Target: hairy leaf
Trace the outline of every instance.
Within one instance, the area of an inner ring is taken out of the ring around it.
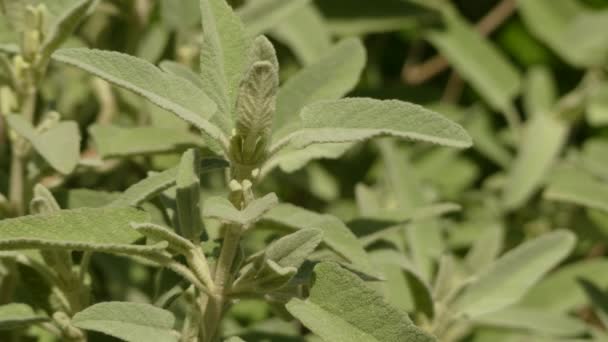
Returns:
[[[169,111],[208,134],[215,139],[221,139],[221,131],[207,120],[215,114],[217,107],[209,97],[193,84],[174,75],[162,71],[148,62],[126,54],[110,51],[83,49],[61,49],[53,55],[56,60],[77,67],[104,79],[109,82],[138,94],[158,106]]]
[[[608,184],[589,172],[577,166],[572,163],[564,162],[554,169],[549,181],[549,184],[543,195],[547,199],[563,202],[567,202],[585,206],[591,208],[608,211]]]
[[[255,36],[264,32],[274,27],[286,19],[292,13],[297,12],[308,3],[311,1],[309,0],[294,0],[290,1],[278,0],[260,0],[247,2],[245,6],[241,7],[238,11],[239,16],[244,23],[250,36]]]
[[[250,226],[262,218],[262,216],[278,204],[278,198],[273,192],[253,201],[243,210],[239,210],[228,200],[222,197],[213,197],[206,199],[204,207],[204,216],[207,217],[217,219],[223,221],[237,223],[243,226]]]
[[[350,341],[372,342],[373,341],[393,342],[408,340],[421,342],[426,341],[436,341],[436,339],[414,325],[407,315],[384,301],[385,300],[355,275],[333,263],[323,263],[316,266],[314,271],[315,280],[307,300],[293,299],[286,305],[288,311],[315,333],[327,341],[343,342]]]
[[[566,231],[556,231],[527,242],[510,251],[495,262],[479,275],[476,281],[469,285],[464,292],[457,300],[455,304],[455,309],[469,317],[474,318],[500,310],[520,300],[531,287],[535,284],[550,270],[571,253],[576,240],[574,235]]]
[[[96,4],[96,0],[80,0],[78,1],[73,1],[73,4],[66,9],[66,11],[59,16],[52,25],[45,37],[41,47],[41,53],[44,59],[50,57],[53,52],[72,34],[76,27],[82,19],[92,8]]]
[[[151,341],[166,342],[177,342],[179,338],[178,333],[173,330],[175,319],[172,313],[149,304],[122,302],[104,302],[89,307],[82,311],[75,314],[71,322],[76,327],[82,329],[100,332],[130,342],[147,342]]]
[[[201,214],[200,181],[199,177],[201,165],[198,151],[194,149],[190,149],[183,154],[178,169],[176,180],[176,198],[178,222],[177,229],[179,235],[196,242],[204,231],[204,228]]]

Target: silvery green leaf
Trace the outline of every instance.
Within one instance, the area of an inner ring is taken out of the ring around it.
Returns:
[[[302,129],[291,134],[291,140],[296,147],[303,147],[320,143],[341,143],[362,141],[371,138],[385,136],[392,136],[404,139],[426,142],[452,147],[465,148],[472,146],[472,140],[466,131],[459,125],[436,113],[417,105],[406,102],[391,100],[384,101],[365,98],[349,98],[340,100],[318,102],[304,108],[301,114],[302,122]]]
[[[110,203],[109,206],[114,207],[137,206],[159,194],[176,184],[176,179],[178,172],[178,166],[159,173],[155,173],[150,175],[146,178],[130,187],[121,194],[119,198]],[[202,160],[201,172],[205,172],[216,169],[226,168],[228,164],[225,160],[214,158],[207,158]]]
[[[243,24],[225,0],[200,0],[203,31],[203,43],[201,47],[200,65],[201,75],[204,81],[204,90],[217,105],[218,112],[214,120],[228,135],[232,127],[235,104],[239,86],[243,75],[247,70],[247,64],[250,41]]]
[[[545,310],[516,307],[511,307],[492,313],[478,317],[473,322],[485,326],[489,326],[502,328],[524,330],[548,336],[554,336],[573,337],[583,334],[587,330],[585,325],[580,321],[565,314],[561,314]]]
[[[252,45],[250,49],[248,62],[251,66],[256,62],[265,61],[270,63],[274,69],[277,73],[279,69],[279,64],[277,54],[273,44],[266,36],[260,35],[253,40]]]
[[[71,35],[85,15],[95,6],[96,2],[95,0],[80,0],[76,1],[72,1],[72,4],[55,20],[45,36],[40,49],[44,59],[49,58],[54,51],[58,49],[61,44]]]
[[[148,61],[152,63],[156,63],[161,58],[170,38],[170,32],[162,25],[158,23],[150,25],[150,26],[141,39],[138,44],[135,56]]]
[[[254,148],[260,139],[268,140],[271,132],[276,103],[276,96],[279,80],[277,71],[270,61],[256,61],[251,67],[245,76],[240,88],[236,106],[237,117],[236,120],[236,128],[237,134],[241,135],[244,139],[243,148]]]
[[[156,105],[173,113],[182,119],[191,124],[215,139],[220,139],[224,136],[218,128],[207,120],[216,113],[217,107],[208,96],[190,82],[185,82],[182,78],[162,71],[148,62],[132,56],[112,51],[108,51],[85,49],[62,49],[53,54],[53,58],[59,61],[82,69],[118,86],[131,91],[145,98]]]
[[[548,185],[543,194],[543,197],[550,200],[577,204],[591,208],[608,211],[608,184],[588,171],[570,162],[564,162],[555,167],[549,180]]]
[[[200,24],[201,17],[200,16],[200,11],[199,0],[185,0],[177,2],[173,0],[160,0],[160,13],[163,23],[171,29],[182,30],[190,29],[195,26]]]
[[[177,174],[176,181],[176,198],[178,222],[178,234],[193,241],[197,241],[201,235],[205,230],[202,219],[200,192],[201,192],[200,181],[199,177],[201,165],[198,150],[194,149],[189,149],[182,155]]]
[[[47,214],[43,214],[7,219],[0,221],[0,249],[4,250],[27,249],[61,249],[104,252],[124,254],[144,254],[162,250],[166,247],[162,245],[141,246],[131,244],[142,236],[130,227],[130,222],[144,222],[149,221],[149,216],[145,212],[130,208],[80,208],[82,209],[64,210]]]
[[[333,263],[321,263],[315,267],[314,271],[316,280],[310,291],[310,296],[305,300],[295,298],[289,301],[286,306],[287,310],[312,331],[326,341],[339,342],[353,341],[370,342],[394,342],[408,340],[421,342],[426,341],[436,341],[436,339],[414,325],[407,315],[391,305],[385,302],[383,298],[352,273]]]
[[[527,72],[525,83],[525,90],[523,98],[524,106],[526,114],[530,118],[536,115],[546,115],[550,112],[557,101],[557,91],[554,77],[550,71],[544,67],[534,67]]]
[[[477,279],[468,286],[454,304],[454,310],[472,318],[498,311],[520,300],[532,286],[536,284],[544,275],[570,254],[577,238],[572,233],[565,231],[555,231],[530,241],[525,242],[507,253],[478,275]]]
[[[276,226],[293,230],[297,230],[313,228],[323,230],[323,243],[340,256],[357,267],[366,272],[373,273],[369,257],[365,251],[362,245],[344,223],[334,216],[320,214],[288,204],[280,204],[266,214],[262,219],[262,223]]]
[[[587,102],[587,107],[585,112],[587,121],[590,125],[595,126],[604,126],[608,124],[608,83],[603,83],[593,92],[589,96]]]
[[[132,223],[131,226],[137,231],[148,238],[152,239],[156,241],[166,241],[170,244],[168,245],[181,253],[185,254],[195,247],[193,243],[177,234],[168,228],[151,223]]]
[[[34,324],[44,322],[49,320],[49,318],[39,314],[35,313],[33,309],[29,305],[20,303],[12,303],[10,304],[0,305],[0,330],[5,330],[21,328]]]
[[[518,306],[529,308],[534,308],[563,313],[570,312],[583,307],[588,303],[586,296],[578,281],[581,278],[586,279],[603,288],[608,287],[608,274],[604,271],[608,264],[608,260],[603,257],[599,258],[589,259],[566,265],[548,275],[528,291],[524,298],[519,302]]]
[[[317,61],[323,56],[324,52],[331,48],[332,41],[330,33],[323,19],[316,6],[309,4],[299,9],[297,12],[292,14],[268,33],[276,40],[289,47],[294,54],[303,65],[309,65]]]
[[[253,36],[263,33],[287,19],[292,13],[299,12],[300,9],[310,2],[310,0],[294,0],[290,1],[278,0],[260,0],[248,2],[238,10],[238,14],[245,25],[249,34]]]
[[[256,199],[249,204],[244,210],[239,210],[228,200],[222,197],[212,197],[205,200],[204,207],[204,215],[205,217],[217,219],[223,221],[236,223],[242,226],[250,226],[262,218],[262,216],[278,204],[278,199],[275,193],[270,193],[261,198]]]
[[[316,101],[339,99],[355,87],[359,80],[360,74],[365,64],[366,59],[365,50],[360,40],[352,38],[343,40],[335,45],[329,50],[316,62],[304,68],[286,82],[280,89],[277,96],[277,106],[274,120],[273,141],[298,128],[298,115],[305,106]]]
[[[38,133],[31,124],[26,121],[22,116],[16,115],[8,115],[7,120],[12,128],[31,143],[33,147],[49,164],[52,167],[63,174],[70,174],[76,167],[80,158],[80,135],[78,125],[75,121],[62,121],[42,133]]]
[[[33,197],[30,203],[30,213],[35,214],[48,214],[61,210],[59,205],[52,194],[47,188],[40,184],[36,184],[34,188],[34,192]]]
[[[148,342],[152,341],[165,342],[177,342],[179,339],[179,334],[173,330],[175,319],[172,313],[149,304],[125,302],[104,302],[89,307],[75,314],[71,322],[76,327],[81,329],[99,332],[130,342]]]
[[[89,131],[96,144],[97,150],[102,158],[125,157],[141,155],[156,154],[178,151],[186,147],[196,146],[203,147],[203,141],[201,137],[186,131],[176,129],[148,126],[127,128],[111,125],[101,125],[95,124],[88,127]]]
[[[505,184],[503,195],[504,206],[508,209],[515,209],[521,207],[534,194],[544,181],[566,142],[570,128],[567,122],[555,116],[553,111],[532,116],[524,127],[524,132],[518,153],[514,161],[510,166]]]
[[[283,172],[292,173],[303,168],[309,163],[314,160],[323,159],[337,159],[346,153],[355,144],[351,143],[329,143],[331,144],[315,145],[311,145],[301,149],[290,147],[288,146],[277,153],[264,163],[261,169],[262,178],[270,173],[274,168],[279,167]]]
[[[160,63],[159,66],[162,70],[168,73],[171,73],[181,78],[189,81],[198,87],[202,89],[204,87],[204,83],[200,76],[186,66],[170,60],[165,60]]]
[[[486,228],[481,232],[466,255],[466,265],[471,272],[477,274],[482,272],[494,262],[501,252],[503,247],[505,234],[504,229],[501,225],[488,223]]]
[[[303,229],[285,236],[271,243],[264,252],[265,258],[272,260],[282,267],[290,267],[299,268],[306,259],[317,247],[321,242],[323,238],[323,232],[318,229]]]
[[[521,78],[518,71],[496,47],[491,42],[484,38],[469,24],[458,13],[455,9],[448,5],[443,8],[443,17],[446,28],[442,31],[432,31],[427,38],[441,52],[464,79],[496,110],[503,111],[508,109],[515,97],[519,94],[521,85]]]

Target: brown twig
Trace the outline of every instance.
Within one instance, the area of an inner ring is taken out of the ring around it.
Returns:
[[[449,67],[449,62],[442,55],[437,55],[432,57],[428,60],[419,64],[412,64],[407,60],[402,70],[402,79],[409,84],[421,84],[434,77]],[[516,0],[502,0],[476,24],[476,30],[484,37],[489,35],[495,30],[516,11]]]

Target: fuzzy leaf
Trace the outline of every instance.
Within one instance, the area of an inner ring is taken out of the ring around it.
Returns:
[[[241,211],[234,207],[230,201],[222,197],[212,197],[207,199],[204,204],[204,216],[224,221],[236,223],[242,226],[250,226],[259,220],[261,217],[278,204],[278,198],[273,192],[263,197],[252,201],[245,209]]]
[[[104,302],[89,307],[82,311],[75,314],[71,322],[76,327],[82,329],[100,332],[130,342],[147,342],[151,341],[166,342],[177,342],[179,338],[179,334],[173,330],[175,319],[172,313],[149,304],[124,302]]]
[[[276,154],[270,159],[265,162],[261,170],[262,177],[266,175],[275,168],[278,167],[283,171],[287,173],[292,173],[304,167],[311,161],[319,159],[337,159],[346,153],[353,145],[353,143],[336,143],[334,144],[313,145],[300,149],[289,147],[283,149]]]
[[[26,216],[0,221],[0,249],[7,250],[36,248],[37,249],[65,249],[89,251],[105,251],[115,253],[141,252],[142,253],[151,252],[164,249],[162,245],[152,246],[140,246],[131,244],[142,236],[130,227],[130,222],[144,222],[149,221],[149,216],[145,212],[129,208],[80,208],[30,216]]]
[[[196,146],[202,147],[203,143],[202,139],[198,136],[189,132],[171,128],[151,127],[130,127],[128,128],[110,125],[91,125],[89,130],[95,142],[98,151],[102,158],[119,157],[124,157],[172,152],[177,151],[184,147]]]
[[[162,226],[150,223],[132,223],[131,225],[135,230],[139,232],[143,235],[154,240],[159,241],[167,241],[170,246],[184,254],[196,247],[188,240],[175,233],[171,230]]]
[[[535,284],[550,270],[569,255],[577,239],[572,233],[565,231],[556,231],[527,242],[510,251],[495,262],[479,275],[476,281],[470,284],[454,304],[455,310],[473,318],[500,310],[520,300],[531,287]]]
[[[96,0],[79,0],[81,1],[76,1],[70,6],[56,19],[52,26],[46,34],[43,43],[42,41],[41,52],[43,58],[48,58],[73,32],[82,19],[92,8],[96,4]]]
[[[306,259],[316,248],[321,242],[323,238],[323,232],[318,229],[304,229],[283,237],[270,244],[264,253],[266,258],[271,260],[283,267],[290,267],[299,268]]]
[[[184,65],[170,60],[160,62],[159,67],[165,72],[173,74],[181,78],[189,81],[199,88],[204,88],[204,83],[200,76],[193,71],[188,67]]]
[[[201,75],[204,81],[203,89],[218,106],[218,114],[214,119],[227,135],[232,127],[234,106],[243,74],[248,69],[246,65],[250,41],[240,20],[225,0],[200,0],[203,31],[203,43],[201,48],[200,65]]]
[[[346,226],[342,221],[335,217],[330,215],[323,215],[301,208],[288,204],[280,204],[265,215],[262,222],[266,224],[275,225],[293,230],[297,230],[313,228],[323,230],[323,241],[328,247],[346,260],[365,271],[373,273],[369,257],[363,248],[361,243]]]
[[[4,330],[15,329],[50,320],[49,318],[35,313],[31,307],[25,304],[16,303],[1,305],[0,308],[0,330]]]
[[[316,266],[314,271],[315,281],[310,291],[310,295],[306,301],[294,298],[286,306],[287,310],[299,320],[308,328],[326,341],[339,342],[355,341],[366,342],[382,342],[415,341],[420,342],[437,340],[413,324],[407,315],[384,301],[385,300],[355,275],[336,264],[330,263],[323,263]]]
[[[175,114],[182,119],[208,134],[215,139],[219,139],[222,135],[218,128],[208,121],[215,113],[218,107],[199,88],[177,76],[162,71],[147,61],[128,55],[112,51],[108,51],[85,49],[61,49],[53,55],[54,59],[84,70],[120,87],[127,89],[145,98],[156,105]]]
[[[274,27],[286,19],[291,14],[299,10],[311,1],[309,0],[294,0],[290,1],[278,0],[260,0],[248,2],[238,10],[239,16],[244,23],[250,36],[255,36],[264,32]]]
[[[305,68],[292,77],[281,87],[277,96],[277,106],[274,121],[274,141],[297,128],[298,115],[305,106],[311,103],[322,100],[332,100],[339,99],[351,90],[357,84],[366,60],[365,49],[359,39],[345,39],[334,46],[321,58],[315,63]]]
[[[304,108],[301,114],[303,129],[292,134],[294,146],[303,147],[318,143],[340,143],[361,141],[370,138],[384,136],[393,136],[405,139],[422,141],[441,145],[462,148],[470,147],[472,143],[471,138],[461,126],[436,113],[414,104],[393,100],[384,101],[365,98],[351,98],[342,100],[317,102]]]
[[[445,31],[433,31],[429,36],[430,42],[445,56],[464,79],[468,81],[475,90],[495,109],[501,111],[507,109],[520,90],[521,84],[520,76],[516,68],[511,65],[504,55],[494,46],[477,32],[451,7],[446,6],[443,15],[446,26]]]
[[[190,149],[183,154],[179,166],[176,181],[176,198],[178,221],[178,233],[185,238],[196,241],[204,231],[204,228],[201,214],[200,183],[199,175],[200,173],[200,160],[198,151],[194,149]]]
[[[73,121],[62,121],[49,129],[41,133],[37,133],[33,126],[22,117],[18,115],[9,115],[7,119],[12,128],[31,143],[33,147],[49,164],[52,167],[63,174],[70,174],[75,168],[80,158],[80,141],[81,139],[77,123]]]
[[[291,15],[274,28],[269,34],[278,41],[289,47],[294,54],[303,65],[309,65],[317,61],[322,58],[324,53],[331,48],[331,36],[323,18],[315,6],[311,5],[306,5]]]

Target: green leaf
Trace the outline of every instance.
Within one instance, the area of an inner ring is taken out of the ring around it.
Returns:
[[[172,313],[149,304],[124,302],[104,302],[89,307],[82,311],[75,314],[71,322],[76,327],[82,329],[100,332],[130,342],[147,342],[151,341],[166,342],[177,342],[179,338],[179,334],[173,330],[175,319]]]
[[[488,224],[486,228],[482,231],[474,242],[466,257],[466,264],[469,270],[474,274],[478,274],[489,268],[499,255],[503,247],[505,235],[504,228],[498,224]]]
[[[355,341],[368,342],[395,342],[407,340],[420,342],[437,340],[414,325],[405,313],[386,303],[382,297],[369,287],[355,275],[343,269],[339,265],[331,263],[323,263],[316,266],[314,271],[315,281],[310,291],[310,295],[306,301],[294,298],[286,306],[287,310],[299,320],[308,328],[326,341],[339,342]]]
[[[557,91],[554,77],[548,69],[544,67],[534,67],[528,71],[526,77],[524,97],[523,98],[525,111],[528,117],[530,118],[536,115],[548,115],[557,101]]]
[[[550,270],[571,253],[576,240],[574,235],[566,231],[556,231],[526,242],[505,254],[478,276],[477,280],[470,284],[456,301],[454,309],[470,317],[474,318],[500,310],[520,300],[531,287],[535,284]]]
[[[331,36],[323,18],[315,6],[311,5],[306,5],[298,10],[297,12],[292,14],[268,33],[275,39],[290,48],[302,65],[309,65],[319,60],[327,50],[331,48],[332,41]]]
[[[586,331],[585,325],[581,322],[564,314],[556,313],[544,310],[516,307],[512,307],[496,312],[480,316],[473,321],[478,324],[502,328],[525,330],[550,336],[578,336]]]
[[[173,74],[181,78],[189,81],[199,88],[204,88],[204,83],[200,76],[193,71],[188,67],[182,64],[169,60],[165,60],[160,63],[159,66],[165,72]]]
[[[49,318],[35,313],[31,307],[25,304],[16,303],[1,305],[0,308],[0,330],[8,330],[25,327],[34,324],[47,321],[49,320]]]
[[[589,95],[587,102],[587,107],[585,112],[587,121],[590,125],[595,126],[604,126],[608,124],[608,83],[602,83],[596,90]]]
[[[240,20],[230,7],[225,0],[200,0],[203,31],[203,43],[201,49],[200,63],[201,77],[205,80],[203,89],[217,105],[218,113],[214,119],[227,135],[232,127],[234,108],[240,82],[248,66],[246,62],[250,45],[250,41]]]
[[[365,49],[360,40],[356,39],[345,39],[332,47],[326,54],[315,63],[303,69],[293,76],[281,87],[277,96],[277,106],[275,115],[273,132],[275,132],[273,139],[275,140],[298,128],[298,116],[303,107],[311,103],[322,100],[332,100],[339,99],[355,87],[358,81],[366,60]]]
[[[515,209],[521,207],[537,190],[541,186],[566,142],[569,131],[568,123],[556,117],[554,113],[550,112],[532,116],[526,124],[518,153],[508,172],[503,194],[504,206],[508,209]]]
[[[217,107],[208,96],[190,82],[185,82],[182,78],[162,71],[147,61],[128,55],[112,51],[108,51],[85,49],[62,49],[54,54],[53,58],[59,61],[84,70],[120,87],[127,89],[145,98],[156,105],[175,114],[182,119],[208,134],[215,139],[220,139],[222,135],[221,131],[207,120],[216,113]]]
[[[587,299],[583,290],[577,280],[583,278],[594,283],[599,286],[604,287],[608,286],[608,273],[604,272],[608,264],[608,259],[603,258],[588,259],[564,266],[550,274],[533,287],[519,303],[518,306],[542,309],[554,312],[569,312],[581,308],[587,304]]]
[[[196,146],[202,147],[203,143],[202,138],[189,132],[171,128],[151,127],[130,127],[128,128],[110,125],[98,125],[96,124],[89,127],[89,131],[95,142],[98,152],[102,158],[123,157],[164,153],[178,151],[186,147]]]
[[[461,126],[436,113],[414,104],[393,100],[384,101],[365,98],[351,98],[342,100],[317,102],[304,108],[301,114],[303,129],[292,134],[294,146],[303,147],[318,143],[337,143],[354,142],[381,136],[393,136],[405,139],[415,140],[448,146],[462,148],[470,147],[472,143],[471,138]]]
[[[303,229],[283,237],[270,244],[264,253],[265,258],[272,260],[282,267],[290,267],[299,268],[306,259],[317,247],[321,242],[323,238],[323,232],[318,229]]]
[[[519,94],[521,85],[520,75],[517,70],[497,48],[484,38],[469,24],[458,13],[453,7],[445,6],[443,16],[446,27],[445,31],[432,31],[427,38],[433,44],[458,72],[493,108],[499,111],[507,111],[515,97]]]
[[[182,155],[176,179],[176,198],[178,221],[178,234],[193,241],[198,241],[199,237],[205,230],[202,219],[200,192],[201,192],[199,173],[200,175],[200,158],[197,150],[190,149]]]
[[[261,170],[262,178],[275,168],[278,167],[283,171],[287,173],[292,173],[303,168],[309,163],[314,160],[323,159],[337,159],[346,153],[355,144],[351,143],[337,143],[333,144],[329,144],[317,145],[313,145],[300,149],[288,146],[280,151],[271,158],[265,162]]]
[[[141,253],[153,252],[164,249],[163,245],[149,246],[131,245],[142,236],[130,227],[130,222],[144,222],[149,221],[149,216],[145,212],[130,208],[79,208],[81,209],[65,210],[44,214],[19,217],[0,221],[0,249],[4,250],[25,249],[63,249],[89,251],[96,251],[126,254],[130,252]]]
[[[423,21],[431,17],[432,13],[414,4],[410,1],[396,0],[383,0],[381,5],[365,0],[318,0],[314,2],[319,8],[326,19],[330,30],[335,34],[343,36],[352,36],[403,30],[417,25],[419,20]]]
[[[95,0],[81,0],[79,1],[71,1],[74,3],[66,9],[54,22],[51,27],[45,35],[41,48],[41,53],[44,59],[49,58],[54,51],[58,49],[63,42],[71,35],[85,15],[95,6],[96,2]]]
[[[183,254],[186,254],[190,251],[195,248],[194,244],[188,240],[175,233],[171,230],[162,226],[150,223],[131,223],[132,227],[143,235],[147,237],[156,241],[167,241],[171,247]]]
[[[266,214],[263,218],[262,223],[266,224],[275,225],[293,230],[297,230],[313,228],[323,230],[323,241],[325,245],[349,262],[361,269],[368,272],[373,273],[369,257],[365,251],[362,245],[344,223],[334,216],[320,214],[288,204],[280,204]]]
[[[20,115],[8,115],[7,120],[10,126],[20,135],[30,142],[35,150],[48,162],[50,166],[63,174],[70,174],[76,167],[80,158],[80,135],[78,125],[75,121],[63,121],[58,123],[42,133],[38,133],[35,128]]]
[[[212,197],[205,200],[204,207],[204,215],[205,217],[217,219],[223,221],[236,223],[242,226],[249,227],[262,218],[263,214],[264,215],[278,204],[278,199],[275,193],[270,193],[261,198],[253,200],[244,210],[239,210],[228,200],[222,197]]]
[[[259,0],[248,2],[242,7],[238,11],[239,16],[244,23],[250,36],[256,36],[267,31],[283,21],[293,13],[300,10],[311,1],[309,0],[294,0],[290,1],[278,0]]]
[[[608,211],[608,184],[587,171],[578,167],[572,163],[564,162],[556,167],[553,171],[546,189],[543,194],[543,197],[550,200],[571,203],[605,211]]]
[[[186,30],[200,24],[201,17],[200,16],[200,11],[199,0],[185,0],[177,2],[173,0],[162,0],[160,3],[160,11],[162,20],[169,28],[177,30]]]

